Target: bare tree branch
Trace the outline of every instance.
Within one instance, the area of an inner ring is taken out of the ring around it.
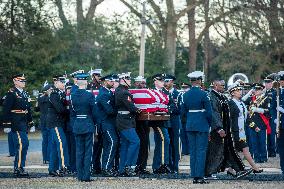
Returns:
[[[135,14],[138,18],[142,19],[142,14],[138,11],[131,5],[126,1],[124,0],[120,0],[123,4],[129,8],[131,12]],[[154,26],[150,23],[147,24],[147,25],[150,30],[153,34],[157,34],[157,31]]]
[[[77,24],[80,25],[81,25],[84,20],[83,9],[82,4],[82,0],[76,0],[76,5],[77,19]]]
[[[65,15],[63,10],[62,1],[60,0],[55,0],[54,2],[58,9],[59,17],[62,23],[64,28],[68,27],[69,25],[69,23]]]
[[[148,1],[156,14],[162,26],[165,26],[166,21],[165,20],[165,19],[162,14],[161,8],[153,1],[155,0],[148,0]]]
[[[188,12],[190,11],[202,3],[202,0],[198,1],[196,4],[192,5],[191,4],[189,5],[178,13],[177,13],[175,17],[175,21],[177,21]]]
[[[86,15],[86,20],[92,20],[94,17],[95,12],[98,5],[102,3],[104,0],[91,0],[89,9]]]
[[[218,22],[224,17],[229,15],[240,10],[242,8],[240,7],[235,7],[233,8],[228,11],[221,14],[210,21],[209,21],[199,35],[197,39],[197,43],[199,43],[206,32],[212,25]]]

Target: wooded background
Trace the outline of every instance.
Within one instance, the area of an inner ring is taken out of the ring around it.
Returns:
[[[79,69],[102,68],[104,74],[114,72],[118,73],[129,71],[138,76],[140,44],[140,31],[141,19],[147,23],[146,50],[145,59],[145,76],[148,77],[157,72],[174,73],[178,78],[178,82],[187,80],[186,76],[188,72],[196,70],[205,70],[207,83],[214,78],[222,78],[226,80],[234,73],[239,72],[245,73],[251,81],[256,81],[268,74],[283,69],[284,57],[284,0],[145,0],[147,10],[146,17],[142,19],[142,1],[134,0],[0,0],[0,92],[1,96],[11,85],[11,75],[24,72],[28,80],[27,84],[28,90],[41,88],[45,80],[51,81],[52,75],[70,73]],[[109,16],[96,13],[97,9],[106,1],[120,1],[123,6],[127,7],[127,11],[122,14],[113,14]]]

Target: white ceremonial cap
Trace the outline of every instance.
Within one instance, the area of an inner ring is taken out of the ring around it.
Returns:
[[[146,82],[146,79],[142,76],[136,76],[138,77],[134,78],[135,81],[140,82]]]
[[[187,76],[192,80],[204,79],[205,76],[203,72],[201,71],[196,71],[189,73]]]

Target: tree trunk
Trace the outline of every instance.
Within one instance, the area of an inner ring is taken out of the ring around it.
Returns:
[[[165,62],[169,71],[169,73],[174,74],[175,72],[175,68],[176,50],[176,44],[177,30],[176,32],[177,27],[177,23],[169,22],[167,23],[166,36],[165,43],[166,57]]]
[[[197,48],[197,44],[195,34],[195,28],[196,30],[195,21],[195,8],[194,8],[188,12],[188,21],[189,39],[189,72],[195,71],[196,69],[196,62]],[[190,5],[195,4],[195,0],[187,0],[187,5]]]
[[[204,36],[204,46],[205,58],[203,66],[203,70],[205,75],[205,79],[208,79],[209,75],[209,66],[211,57],[210,54],[210,42],[209,29],[207,29]],[[205,18],[205,24],[208,24],[209,19],[208,14],[209,16],[209,0],[205,0],[204,4]]]
[[[268,21],[270,34],[272,45],[274,51],[277,56],[277,63],[280,63],[281,54],[283,53],[283,49],[282,51],[284,40],[283,33],[283,29],[280,23],[278,15],[278,0],[270,0],[269,9],[266,9],[265,14]]]

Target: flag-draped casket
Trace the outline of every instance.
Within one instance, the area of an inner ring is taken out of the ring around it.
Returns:
[[[169,118],[167,106],[169,99],[167,95],[157,90],[149,89],[129,89],[129,91],[133,96],[133,100],[135,104],[135,106],[142,110],[142,113],[136,118],[139,120],[168,120]],[[89,91],[91,92],[96,96],[97,96],[99,91],[97,90],[92,90],[94,91]],[[69,94],[67,94],[67,99],[69,99]]]

